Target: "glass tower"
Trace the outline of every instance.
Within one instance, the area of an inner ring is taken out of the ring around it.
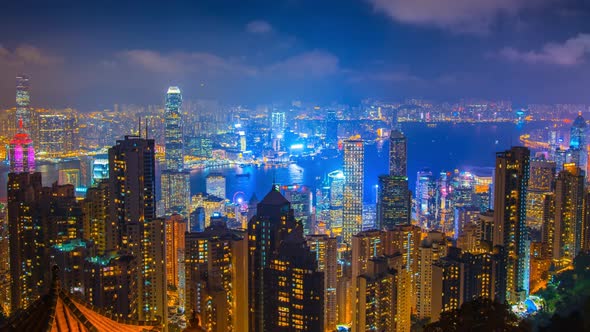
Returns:
[[[29,77],[25,75],[20,75],[16,77],[16,127],[19,128],[19,121],[22,120],[23,126],[26,130],[30,130],[30,112],[29,107],[30,103],[29,84]]]
[[[181,170],[184,168],[183,157],[183,147],[182,124],[181,111],[182,99],[181,90],[177,87],[169,87],[166,98],[165,113],[165,162],[167,170]]]
[[[343,229],[342,233],[344,242],[348,243],[352,240],[352,236],[360,231],[362,226],[362,220],[364,185],[364,142],[360,139],[351,139],[344,141],[344,173],[345,181],[343,197]]]

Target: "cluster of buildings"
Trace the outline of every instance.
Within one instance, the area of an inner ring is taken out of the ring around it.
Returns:
[[[96,319],[94,327],[112,320],[164,331],[171,327],[207,331],[410,331],[413,319],[437,321],[442,313],[459,308],[464,303],[481,297],[518,306],[553,274],[570,267],[577,253],[590,248],[590,195],[586,185],[587,149],[584,120],[580,116],[572,126],[570,149],[576,157],[561,159],[559,152],[532,155],[527,147],[515,147],[497,154],[493,175],[464,172],[434,174],[427,170],[419,171],[414,197],[409,189],[407,164],[408,140],[398,127],[389,133],[388,174],[380,175],[374,221],[369,224],[364,216],[365,142],[359,135],[340,141],[338,113],[328,110],[320,142],[328,151],[342,148],[343,170],[329,173],[320,187],[268,184],[269,191],[261,200],[236,196],[228,203],[225,176],[211,171],[206,178],[206,192],[191,197],[187,159],[196,143],[186,134],[181,89],[169,87],[163,114],[163,151],[149,131],[153,118],[138,120],[137,134],[125,136],[109,148],[104,156],[94,158],[91,184],[82,198],[76,191],[69,172],[63,172],[63,180],[46,187],[36,169],[36,131],[30,110],[26,78],[18,80],[15,132],[8,149],[10,164],[6,205],[1,206],[0,247],[10,253],[0,258],[0,303],[12,326],[25,326],[49,293],[55,300],[50,308],[70,308],[69,320],[81,311]],[[300,143],[290,138],[285,113],[271,112],[269,134],[268,148],[277,156],[289,149],[309,147],[313,139]],[[230,132],[239,139],[225,149],[247,155],[251,138],[242,131],[255,128],[239,117]],[[198,137],[198,149],[207,149],[207,143]],[[156,171],[160,153],[162,171]]]

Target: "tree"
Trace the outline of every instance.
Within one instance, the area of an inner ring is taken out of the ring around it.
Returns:
[[[480,298],[463,304],[460,308],[450,311],[442,313],[439,320],[426,326],[424,332],[464,332],[471,331],[494,332],[511,332],[530,331],[529,327],[523,324],[514,313],[512,313],[508,305],[496,302],[486,299]]]

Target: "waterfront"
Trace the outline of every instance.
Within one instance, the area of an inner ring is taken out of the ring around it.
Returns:
[[[548,124],[542,121],[523,125],[508,123],[454,124],[446,123],[429,126],[424,123],[403,123],[402,128],[408,139],[408,174],[411,190],[415,187],[416,174],[421,168],[429,167],[435,175],[441,171],[468,170],[475,168],[488,168],[489,173],[494,165],[495,153],[507,149],[511,146],[520,144],[519,136],[527,131],[544,127]],[[247,199],[254,193],[260,198],[264,197],[274,180],[280,184],[300,184],[317,187],[328,172],[342,168],[342,158],[326,159],[318,159],[298,164],[292,164],[287,167],[237,167],[193,170],[191,174],[191,194],[205,191],[205,178],[210,172],[223,173],[227,179],[226,193],[230,199],[237,193]],[[365,202],[374,202],[377,177],[387,171],[387,161],[388,141],[380,143],[368,144],[365,151]],[[58,180],[58,170],[79,167],[79,161],[70,161],[57,164],[43,164],[38,166],[38,170],[42,172],[44,185],[48,186]],[[0,194],[2,198],[6,197],[7,168],[3,167],[0,182]],[[247,172],[249,176],[235,176]]]

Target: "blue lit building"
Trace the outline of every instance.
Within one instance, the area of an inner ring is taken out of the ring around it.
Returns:
[[[181,90],[177,87],[170,87],[167,92],[165,110],[165,152],[166,170],[182,170],[184,167],[182,124],[181,111],[182,99]]]

